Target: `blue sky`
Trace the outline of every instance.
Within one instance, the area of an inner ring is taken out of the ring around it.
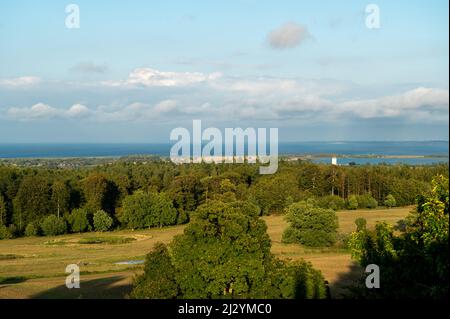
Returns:
[[[169,142],[170,131],[177,126],[191,127],[193,119],[202,119],[205,126],[228,127],[278,127],[282,141],[335,140],[411,140],[448,139],[448,56],[448,1],[258,1],[254,0],[226,1],[19,1],[0,2],[0,142]],[[65,6],[71,3],[78,5],[80,12],[80,29],[68,29],[65,24],[66,17]],[[380,29],[367,29],[365,8],[371,2],[380,8]]]

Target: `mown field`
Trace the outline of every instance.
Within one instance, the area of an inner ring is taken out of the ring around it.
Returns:
[[[116,264],[126,261],[141,261],[157,241],[167,243],[176,235],[182,233],[185,226],[175,226],[158,229],[135,231],[126,230],[103,233],[91,233],[64,235],[55,237],[38,237],[0,240],[0,298],[123,298],[130,290],[133,277],[141,271],[143,265]],[[267,224],[269,234],[272,240],[272,250],[278,257],[294,259],[303,258],[311,262],[316,268],[321,270],[331,289],[332,297],[341,298],[345,292],[345,287],[358,277],[361,270],[352,262],[349,252],[341,248],[332,248],[312,249],[293,244],[281,244],[281,236],[287,225],[282,216],[267,216],[263,218]],[[370,229],[378,221],[384,221],[393,224],[407,216],[412,207],[402,208],[347,211],[339,211],[338,215],[341,233],[349,233],[355,229],[354,219],[364,216]],[[68,264],[79,264],[81,272],[81,289],[68,289],[65,285],[65,269]]]

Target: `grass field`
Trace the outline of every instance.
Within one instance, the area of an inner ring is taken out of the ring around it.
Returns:
[[[174,236],[183,232],[184,226],[175,226],[161,229],[153,229],[138,231],[119,231],[104,233],[73,234],[54,237],[36,237],[7,240],[0,240],[0,298],[122,298],[130,291],[133,276],[141,271],[143,265],[133,265],[115,264],[121,262],[142,260],[157,241],[168,243]],[[281,244],[281,236],[287,225],[282,216],[267,216],[263,218],[267,224],[269,236],[272,240],[272,252],[281,258],[297,259],[302,258],[311,262],[316,268],[321,270],[325,278],[330,284],[333,297],[341,297],[344,291],[344,287],[357,277],[360,269],[351,261],[349,251],[336,248],[312,249],[293,244]],[[346,211],[337,212],[341,233],[349,233],[355,229],[354,220],[359,217],[366,217],[368,228],[373,227],[378,220],[394,224],[409,213],[411,207],[404,208]],[[67,289],[65,285],[65,269],[68,264],[79,264],[81,271],[81,289]]]

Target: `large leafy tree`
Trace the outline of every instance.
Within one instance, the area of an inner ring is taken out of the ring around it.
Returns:
[[[283,241],[288,242],[296,242],[308,246],[330,246],[335,242],[337,237],[338,221],[336,214],[332,209],[326,209],[315,206],[314,201],[302,201],[290,205],[286,210],[286,219],[290,224],[290,225],[283,234]]]
[[[211,200],[200,206],[194,214],[193,220],[186,228],[183,235],[176,236],[168,250],[160,246],[147,256],[145,273],[136,280],[132,296],[139,298],[291,298],[299,297],[306,298],[322,298],[327,296],[323,278],[320,273],[312,268],[310,264],[304,262],[288,263],[276,259],[270,252],[271,243],[266,231],[266,225],[258,216],[260,211],[255,205],[239,202],[225,203],[215,200]]]
[[[140,191],[138,191],[124,199],[122,209],[120,216],[120,220],[126,227],[135,229],[153,227],[159,227],[176,224],[178,214],[172,203],[172,201],[165,193],[147,193]]]
[[[30,175],[23,178],[14,201],[14,211],[13,218],[16,225],[22,230],[28,223],[51,213],[50,188],[47,180],[43,177]]]

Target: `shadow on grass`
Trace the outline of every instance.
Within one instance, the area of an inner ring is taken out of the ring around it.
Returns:
[[[354,289],[360,286],[362,277],[364,272],[363,268],[356,263],[351,263],[350,270],[344,273],[340,273],[336,281],[329,285],[330,289],[331,297],[333,299],[354,298]]]
[[[27,280],[27,278],[25,277],[19,276],[15,276],[13,277],[0,277],[0,285],[15,284],[21,283]]]
[[[33,299],[121,299],[131,292],[132,286],[130,283],[119,283],[127,277],[121,276],[113,276],[109,277],[101,278],[84,281],[81,276],[80,288],[74,288],[70,289],[64,284],[32,296]]]

